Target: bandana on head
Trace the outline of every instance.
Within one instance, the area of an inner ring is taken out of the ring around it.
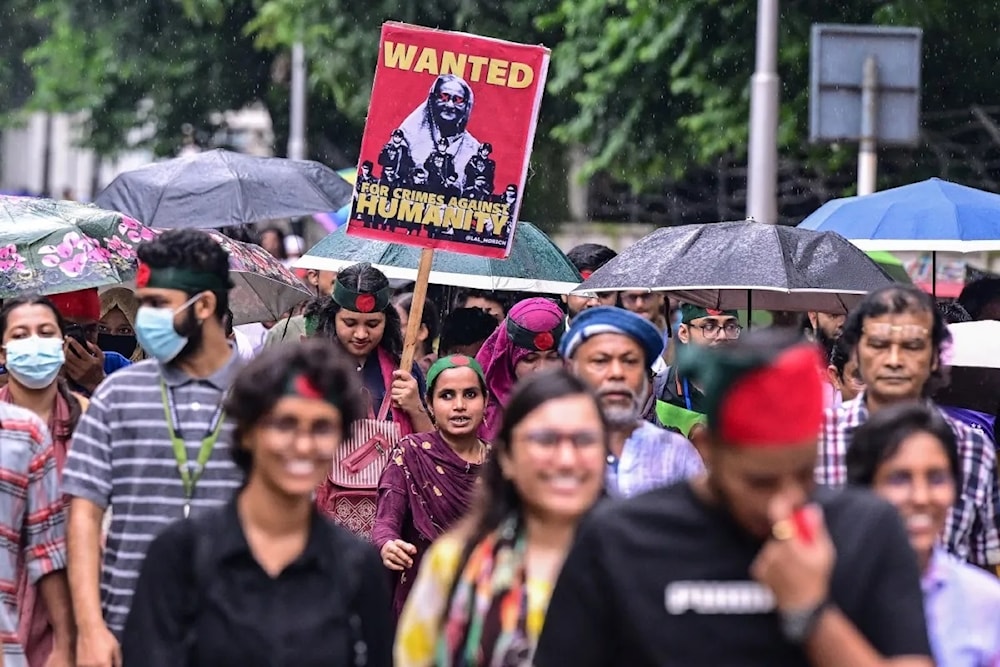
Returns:
[[[464,355],[456,354],[446,356],[439,359],[428,369],[426,376],[426,384],[428,395],[432,392],[436,381],[439,375],[446,370],[465,367],[469,368],[475,372],[485,386],[486,382],[485,375],[481,366],[474,358]]]
[[[136,287],[141,288],[171,289],[193,294],[205,291],[226,292],[234,286],[228,275],[224,278],[214,273],[178,267],[170,267],[156,268],[140,261],[136,275]]]
[[[561,319],[555,327],[547,331],[535,331],[519,324],[512,319],[507,319],[506,326],[508,337],[515,346],[533,352],[542,352],[552,350],[557,348],[565,332],[565,320]]]
[[[728,317],[739,318],[736,310],[722,310],[710,309],[686,303],[681,305],[682,323],[689,324],[695,320],[707,317]]]
[[[332,405],[336,406],[339,397],[331,387],[325,394],[304,372],[296,370],[290,373],[286,381],[283,396],[288,396],[308,399],[323,400]]]
[[[334,283],[332,298],[338,305],[347,310],[360,313],[381,313],[389,306],[391,295],[391,286],[387,286],[375,292],[364,292],[356,291],[346,286],[338,279]]]
[[[578,347],[591,337],[607,333],[614,333],[630,337],[638,343],[644,352],[647,366],[652,366],[663,351],[664,344],[662,336],[653,324],[644,318],[624,309],[607,306],[601,306],[584,310],[575,319],[560,345],[560,354],[567,359],[572,358]]]
[[[47,297],[53,304],[62,317],[77,320],[91,320],[96,321],[101,318],[101,305],[97,288],[92,288],[59,294],[54,294]]]
[[[740,344],[720,348],[686,346],[678,351],[678,372],[701,384],[705,396],[708,427],[726,445],[741,447],[780,447],[801,445],[815,440],[820,430],[824,407],[823,381],[820,375],[821,359],[815,345],[797,344],[775,351],[753,353]]]
[[[520,360],[544,347],[548,349],[556,349],[565,329],[565,314],[555,303],[545,298],[533,297],[520,302],[511,308],[504,323],[493,332],[483,345],[476,357],[484,370],[488,389],[492,397],[504,405],[515,382],[514,368]],[[511,336],[511,329],[517,334],[517,341]]]

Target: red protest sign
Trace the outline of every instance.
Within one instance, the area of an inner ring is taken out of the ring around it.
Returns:
[[[372,95],[363,140],[348,233],[366,238],[490,257],[507,257],[519,210],[548,65],[549,51],[543,47],[523,45],[461,33],[439,31],[398,23],[388,23],[383,26]]]

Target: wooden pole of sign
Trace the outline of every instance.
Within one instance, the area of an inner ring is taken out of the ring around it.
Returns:
[[[400,368],[409,372],[412,368],[422,318],[434,253],[434,248],[424,248],[421,252],[418,269],[417,278],[415,284],[408,317],[408,322],[404,340],[404,345]]]

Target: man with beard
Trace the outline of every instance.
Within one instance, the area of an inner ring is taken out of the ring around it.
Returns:
[[[662,339],[653,325],[636,315],[614,307],[602,306],[586,310],[575,319],[560,343],[560,352],[567,361],[572,372],[590,385],[598,396],[610,430],[607,461],[606,488],[612,496],[627,497],[699,474],[705,467],[691,443],[678,434],[661,429],[642,419],[642,409],[650,391],[649,372],[651,364],[662,352]]]
[[[655,422],[666,428],[677,431],[690,439],[701,452],[705,443],[705,398],[697,382],[679,372],[676,365],[661,370],[654,379],[655,411]],[[677,334],[679,349],[687,346],[714,347],[730,344],[738,339],[742,331],[736,311],[724,311],[707,309],[689,304],[681,304],[681,322]]]
[[[489,158],[492,152],[492,145],[484,142],[481,146],[477,155],[470,159],[465,169],[465,183],[469,183],[474,182],[477,175],[483,175],[486,179],[486,187],[491,192],[493,191],[496,165],[495,161]]]
[[[390,142],[385,145],[379,155],[378,162],[383,168],[383,176],[386,172],[385,169],[391,167],[392,171],[400,181],[397,185],[401,185],[409,179],[415,163],[401,129],[395,129],[391,135]]]
[[[809,310],[807,314],[809,325],[812,331],[813,338],[821,349],[824,361],[828,364],[833,350],[834,343],[842,332],[846,316],[842,314],[831,314]],[[831,383],[827,383],[825,396],[827,407],[835,407],[841,403],[841,395]]]
[[[139,343],[150,358],[114,373],[97,389],[79,422],[63,474],[64,491],[69,500],[68,538],[70,587],[78,630],[77,664],[104,667],[121,664],[119,642],[146,549],[157,533],[173,521],[196,516],[229,500],[241,484],[242,475],[230,458],[231,430],[220,405],[238,367],[238,357],[226,339],[223,318],[228,308],[229,277],[227,252],[208,235],[195,229],[173,229],[138,247],[137,296],[141,304],[134,324]],[[109,509],[113,515],[105,549],[101,543],[102,518]]]
[[[832,491],[816,487],[811,473],[816,461],[816,437],[824,412],[818,351],[791,332],[765,329],[730,346],[689,348],[679,352],[682,373],[705,387],[708,423],[707,475],[620,502],[597,507],[581,524],[550,601],[534,661],[536,667],[608,667],[739,666],[744,667],[932,667],[918,564],[897,511],[886,502],[862,490]]]
[[[460,177],[464,174],[467,163],[479,152],[480,142],[467,130],[474,103],[474,96],[471,88],[465,80],[452,74],[444,74],[436,78],[426,98],[405,120],[400,128],[409,147],[413,161],[424,166],[432,153],[440,150],[440,142],[444,140],[445,150],[452,159],[451,167]],[[466,183],[459,183],[459,187],[464,187]]]
[[[618,255],[615,251],[604,245],[589,243],[585,243],[576,246],[567,253],[567,257],[580,273],[584,281],[597,270]],[[609,306],[617,305],[618,292],[602,292],[588,295],[576,294],[571,294],[562,297],[567,306],[568,318],[570,322],[584,310],[602,305]]]

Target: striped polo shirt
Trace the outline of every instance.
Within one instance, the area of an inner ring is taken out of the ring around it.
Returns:
[[[183,517],[184,489],[170,439],[161,390],[161,378],[174,397],[180,429],[186,443],[188,462],[197,461],[202,438],[207,435],[217,409],[241,364],[234,350],[227,364],[208,378],[192,378],[176,367],[148,359],[123,369],[108,377],[94,394],[75,431],[63,475],[64,493],[113,510],[103,558],[101,596],[104,618],[110,630],[120,639],[145,554],[150,542],[169,524]],[[191,517],[227,502],[242,483],[243,475],[231,460],[230,451],[233,423],[226,423],[196,486],[190,508]]]

